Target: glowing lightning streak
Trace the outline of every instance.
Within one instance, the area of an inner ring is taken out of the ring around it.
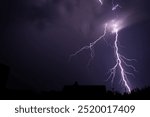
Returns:
[[[121,76],[121,81],[124,85],[130,94],[131,90],[131,89],[128,83],[129,82],[128,79],[127,75],[129,75],[133,76],[135,75],[131,73],[124,70],[123,65],[126,65],[124,66],[129,67],[135,71],[136,71],[135,67],[126,63],[126,61],[132,61],[135,59],[129,59],[123,56],[119,53],[118,42],[118,33],[119,29],[117,28],[119,28],[117,23],[112,22],[109,27],[111,28],[113,34],[114,32],[115,34],[115,36],[114,47],[116,59],[116,63],[113,68],[110,69],[110,74],[107,80],[109,80],[111,77],[112,81],[112,85],[114,80],[114,79],[116,75],[116,71],[117,67],[119,67]],[[74,56],[75,56],[81,52],[85,50],[89,49],[91,53],[91,59],[89,61],[88,66],[90,62],[94,57],[94,52],[93,48],[96,43],[100,41],[103,37],[105,37],[107,30],[108,24],[105,24],[105,27],[103,35],[101,36],[93,42],[88,45],[90,46],[85,46],[83,47],[79,50],[73,54],[70,55],[70,59]],[[112,10],[114,11],[118,8],[116,7],[120,7],[119,4],[115,5],[113,4],[113,0],[112,3],[113,5]],[[102,5],[103,5],[102,0],[99,0],[99,1],[101,4]]]
[[[116,5],[112,8],[112,11],[116,10],[119,6],[120,8],[122,7],[118,4]]]
[[[122,81],[123,81],[126,88],[127,88],[129,93],[131,92],[131,90],[126,80],[127,80],[127,77],[126,72],[125,72],[123,67],[122,66],[122,62],[121,57],[119,53],[118,44],[118,32],[116,29],[115,34],[116,34],[114,46],[115,46],[116,62],[116,65],[111,69],[114,71],[111,73],[115,74],[113,72],[116,71],[117,66],[119,66],[121,73]],[[113,78],[114,80],[114,76],[115,76],[114,74]]]
[[[99,41],[106,35],[107,28],[107,24],[105,24],[105,27],[103,35],[101,36],[97,39],[95,39],[97,40],[89,44],[89,46],[85,46],[83,47],[79,50],[73,54],[70,55],[70,61],[72,57],[75,56],[84,50],[89,49],[90,49],[91,54],[91,58],[88,63],[89,66],[90,62],[94,57],[94,53],[93,46]]]
[[[102,0],[99,0],[99,1],[101,4],[102,6],[103,4]]]
[[[112,31],[113,29],[112,33],[115,33],[115,39],[114,46],[116,58],[116,62],[115,66],[111,69],[110,68],[110,73],[111,71],[109,78],[108,76],[108,80],[110,78],[112,78],[112,85],[114,80],[114,79],[116,75],[116,71],[117,67],[119,67],[121,75],[121,82],[123,82],[125,87],[126,87],[129,93],[131,92],[131,89],[128,83],[128,79],[127,75],[131,75],[133,76],[135,75],[124,70],[123,66],[121,65],[125,64],[124,65],[131,68],[135,71],[136,71],[135,67],[126,63],[126,61],[133,61],[130,59],[128,59],[123,56],[119,54],[118,41],[118,23],[117,25],[116,23],[112,25]],[[113,5],[115,4],[113,2],[115,1],[112,0],[112,6],[113,4],[112,11],[115,11],[117,8],[118,7],[122,8],[118,5],[120,4]]]

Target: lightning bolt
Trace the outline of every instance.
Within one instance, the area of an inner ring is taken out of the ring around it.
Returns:
[[[88,65],[89,65],[91,61],[94,57],[95,56],[94,49],[95,43],[96,45],[98,41],[99,42],[106,34],[107,28],[107,24],[105,24],[105,26],[104,33],[97,39],[93,42],[91,43],[87,46],[85,46],[83,47],[73,54],[70,55],[70,57],[69,62],[73,56],[75,56],[81,52],[85,50],[90,49],[91,54],[89,55],[91,55],[91,59],[89,59]]]
[[[116,72],[117,67],[119,67],[121,75],[121,80],[124,84],[124,85],[127,89],[130,94],[131,90],[130,86],[129,86],[127,81],[128,81],[127,77],[127,73],[129,73],[130,75],[130,73],[125,71],[122,65],[122,60],[123,60],[121,55],[119,54],[118,41],[118,31],[116,31],[115,34],[116,35],[115,38],[114,46],[116,58],[116,62],[115,66],[111,69],[110,70],[111,73],[108,79],[112,77],[112,84],[116,74]],[[129,66],[130,65],[126,64],[125,60],[124,62],[125,64]],[[134,68],[133,65],[132,67]]]
[[[126,67],[130,68],[134,71],[136,71],[135,67],[127,63],[128,62],[136,61],[133,59],[129,59],[125,57],[119,53],[118,39],[119,33],[119,24],[118,24],[113,20],[114,21],[110,23],[106,23],[105,25],[103,34],[97,39],[93,42],[92,42],[88,45],[83,47],[74,53],[70,55],[70,61],[71,59],[71,58],[77,55],[83,51],[86,50],[88,50],[89,48],[91,57],[89,60],[88,65],[89,65],[91,61],[94,57],[95,56],[94,49],[95,44],[97,44],[100,40],[104,38],[107,32],[108,27],[111,28],[111,32],[114,34],[115,34],[114,48],[114,52],[115,56],[116,64],[109,70],[110,74],[107,80],[106,80],[107,82],[110,78],[111,79],[111,83],[113,84],[116,74],[117,67],[120,71],[120,75],[121,75],[120,81],[122,85],[124,85],[128,92],[129,94],[131,91],[131,87],[130,89],[128,77],[129,75],[134,77],[134,74],[126,71],[124,67]],[[113,4],[112,11],[114,11],[119,7],[121,8],[119,4],[114,5],[114,4],[113,0],[112,1],[112,6]],[[102,0],[99,0],[99,2],[100,2],[102,6],[103,4]]]
[[[99,1],[101,4],[102,6],[103,4],[102,0],[99,0]]]
[[[116,4],[116,5],[112,7],[112,11],[116,10],[119,6],[120,8],[122,7],[118,4]]]

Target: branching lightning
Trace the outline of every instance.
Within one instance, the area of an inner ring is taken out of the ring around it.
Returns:
[[[103,35],[102,35],[97,39],[95,41],[91,43],[87,46],[82,47],[82,48],[73,54],[70,55],[70,59],[74,56],[75,56],[84,50],[90,49],[91,54],[89,55],[91,55],[91,59],[89,59],[88,65],[89,65],[91,61],[94,57],[95,56],[94,49],[95,44],[101,40],[106,34],[107,28],[107,24],[105,24],[105,27]]]
[[[109,78],[112,78],[112,84],[116,74],[116,72],[117,67],[119,67],[121,74],[121,80],[124,84],[128,91],[129,92],[131,92],[131,90],[129,86],[127,80],[128,82],[127,75],[127,71],[126,73],[122,65],[122,59],[119,53],[118,42],[118,32],[116,29],[115,35],[116,35],[115,39],[114,48],[115,48],[116,62],[115,66],[111,69],[110,70],[111,74],[110,74]]]
[[[107,22],[105,25],[103,34],[97,39],[93,42],[88,45],[83,47],[77,51],[73,54],[70,55],[70,59],[74,56],[78,55],[80,53],[85,50],[89,49],[90,51],[91,58],[90,59],[88,63],[88,65],[89,65],[91,61],[94,57],[95,53],[94,52],[94,48],[95,44],[105,37],[105,36],[107,32],[107,31],[111,31],[112,34],[115,34],[114,48],[114,52],[116,63],[113,67],[109,70],[110,74],[107,80],[107,82],[110,78],[111,80],[112,85],[116,76],[116,72],[118,68],[120,72],[119,73],[121,76],[120,81],[122,85],[126,88],[128,93],[132,92],[131,91],[131,89],[129,85],[130,84],[128,78],[129,75],[134,77],[134,74],[126,71],[125,68],[130,68],[134,71],[136,71],[135,67],[127,63],[127,62],[131,62],[135,60],[133,59],[129,59],[120,54],[119,51],[118,41],[119,31],[121,29],[120,22],[116,20],[112,20],[111,22]],[[113,4],[112,9],[113,13],[118,7],[121,8],[119,4],[114,5],[113,0],[112,3]],[[103,4],[102,0],[99,0],[100,4],[103,5]]]

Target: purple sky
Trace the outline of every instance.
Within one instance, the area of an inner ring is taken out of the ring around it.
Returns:
[[[111,10],[112,5],[110,0],[104,0],[104,5],[100,6],[98,0],[12,0],[3,0],[0,4],[2,19],[0,19],[1,24],[0,31],[1,29],[0,52],[0,62],[9,65],[11,69],[11,73],[9,77],[8,86],[9,88],[45,90],[56,89],[61,89],[66,84],[72,84],[77,81],[81,84],[101,84],[106,85],[109,89],[110,85],[110,82],[105,82],[108,76],[107,71],[115,64],[112,45],[112,41],[113,35],[107,35],[105,40],[108,40],[108,46],[102,39],[95,47],[95,57],[88,69],[87,70],[87,65],[90,55],[89,51],[86,51],[73,58],[71,62],[68,62],[69,55],[98,38],[103,32],[103,24],[114,17]],[[132,88],[136,87],[140,88],[150,84],[149,76],[150,56],[149,52],[150,50],[150,28],[150,22],[149,18],[150,10],[150,4],[149,0],[118,0],[122,8],[118,10],[118,17],[126,17],[125,28],[121,30],[119,34],[120,52],[121,53],[130,58],[135,58],[138,62],[133,63],[138,71],[135,75],[135,78],[131,78],[130,81]],[[115,88],[121,88],[116,79]]]

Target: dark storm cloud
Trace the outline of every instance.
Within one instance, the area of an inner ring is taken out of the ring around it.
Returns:
[[[44,24],[48,22],[59,23],[65,23],[69,25],[74,26],[74,28],[78,29],[80,25],[83,30],[91,24],[89,23],[92,23],[94,19],[93,19],[97,14],[95,13],[100,13],[96,11],[102,11],[98,8],[101,8],[96,4],[98,3],[93,1],[75,0],[71,0],[73,1],[67,0],[12,0],[4,0],[6,1],[2,1],[1,6],[2,18],[1,20],[2,24],[7,24],[14,21],[19,22],[23,20],[28,21],[36,22],[37,24],[41,23]]]
[[[5,1],[1,4],[2,6],[1,5],[2,9],[1,12],[3,12],[5,18],[6,16],[10,19],[8,20],[13,20],[19,18],[20,18],[28,20],[33,20],[37,19],[46,18],[50,15],[51,16],[53,12],[52,10],[51,13],[50,12],[50,9],[48,13],[45,2],[41,5],[38,5],[38,2],[42,1],[40,0],[41,1],[37,0],[39,1],[27,0],[7,0]],[[53,10],[52,7],[48,7],[51,8]]]
[[[20,18],[35,19],[48,18],[54,16],[54,15],[58,15],[59,9],[62,5],[64,6],[67,11],[68,9],[68,12],[70,12],[72,11],[74,6],[71,2],[64,0],[12,0],[14,1],[10,0],[6,0],[1,2],[1,11],[5,17],[5,14],[11,18],[15,18],[15,17],[17,18],[22,17]]]
[[[83,32],[84,35],[88,35],[87,34],[91,35],[90,33],[98,30],[100,30],[94,27],[98,27],[97,25],[101,26],[102,24],[106,22],[106,20],[111,19],[112,14],[110,13],[111,11],[111,0],[107,0],[103,2],[106,3],[101,7],[99,2],[97,1],[99,0],[12,0],[7,0],[3,2],[2,2],[1,6],[2,10],[1,9],[3,20],[3,24],[8,24],[8,22],[15,22],[13,21],[19,22],[24,20],[26,21],[30,21],[33,23],[37,24],[37,26],[44,26],[48,24],[46,23],[54,23],[68,25],[75,29],[76,31]],[[122,6],[127,6],[123,4],[122,4]],[[130,3],[134,3],[132,2],[130,1]],[[125,2],[123,3],[127,3],[129,2]]]

